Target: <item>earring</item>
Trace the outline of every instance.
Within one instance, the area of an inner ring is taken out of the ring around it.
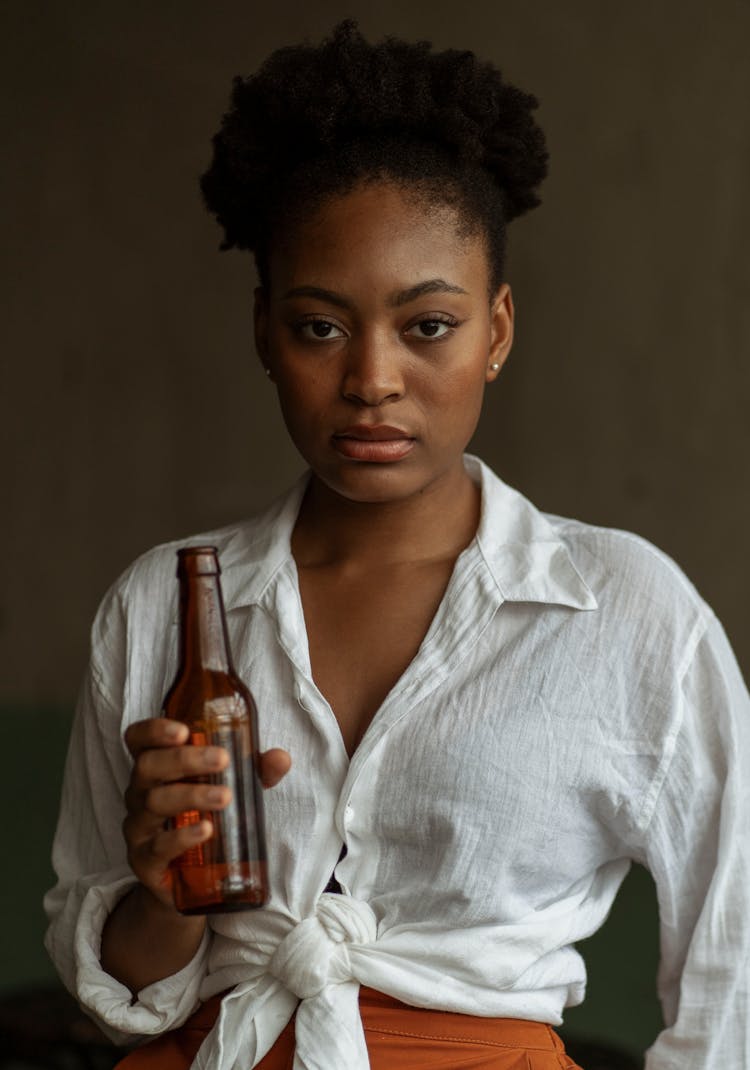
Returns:
[[[500,367],[500,363],[494,362],[490,365],[490,370],[494,372],[495,372],[499,371]]]
[[[271,372],[269,368],[267,367],[265,367],[265,373],[270,379],[271,375]]]

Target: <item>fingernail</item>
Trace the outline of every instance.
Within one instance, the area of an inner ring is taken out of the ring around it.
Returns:
[[[215,787],[208,790],[207,795],[207,800],[210,805],[217,805],[223,803],[225,796],[224,789],[220,787]]]
[[[220,747],[208,747],[204,753],[204,764],[209,767],[219,767],[222,763],[224,752]]]
[[[176,739],[183,735],[184,726],[180,722],[168,721],[163,728],[166,736],[171,739]]]
[[[206,821],[202,821],[190,826],[188,831],[190,838],[195,840],[204,839],[212,830],[210,823]]]

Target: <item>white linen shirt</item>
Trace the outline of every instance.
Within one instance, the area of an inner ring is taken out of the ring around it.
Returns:
[[[176,543],[158,547],[137,560],[106,595],[93,626],[91,660],[71,739],[53,860],[60,880],[47,897],[49,950],[67,986],[118,1042],[140,1040],[182,1024],[202,999],[231,988],[215,1026],[192,1065],[209,1070],[247,1070],[263,1057],[297,1007],[295,1070],[367,1070],[368,1060],[356,999],[360,982],[418,1007],[561,1023],[563,1009],[583,1000],[586,969],[573,944],[598,930],[633,859],[647,865],[657,884],[661,923],[660,995],[667,1025],[648,1054],[647,1070],[739,1070],[750,1067],[749,933],[750,698],[719,622],[671,560],[637,536],[542,514],[473,457],[466,466],[483,491],[478,534],[458,559],[444,598],[414,660],[388,695],[350,761],[332,710],[314,683],[290,537],[307,479],[259,517],[191,540],[219,547],[230,636],[237,670],[253,691],[259,708],[262,747],[283,746],[294,756],[291,774],[265,794],[271,900],[262,910],[213,916],[198,954],[180,973],[148,986],[135,998],[99,965],[100,934],[107,915],[133,883],[120,827],[131,762],[122,739],[127,724],[158,713],[177,660]],[[344,894],[323,892],[333,868]]]

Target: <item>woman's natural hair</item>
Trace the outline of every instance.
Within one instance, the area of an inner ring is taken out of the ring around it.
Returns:
[[[204,201],[225,231],[222,247],[253,250],[262,285],[268,286],[269,243],[331,197],[345,193],[364,182],[387,180],[436,204],[454,208],[463,234],[483,233],[486,239],[492,292],[503,282],[507,222],[541,203],[535,190],[547,173],[545,139],[532,114],[538,100],[504,81],[498,68],[467,51],[433,51],[429,42],[409,43],[390,36],[376,45],[367,43],[352,20],[346,20],[320,46],[300,45],[274,51],[253,76],[234,79],[231,106],[213,140],[214,158],[200,182]]]

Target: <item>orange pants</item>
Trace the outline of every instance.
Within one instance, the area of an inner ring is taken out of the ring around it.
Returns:
[[[551,1027],[546,1024],[515,1019],[485,1018],[412,1007],[367,987],[360,988],[360,1008],[372,1070],[581,1070],[565,1053],[563,1043]],[[220,994],[203,1004],[180,1029],[167,1033],[133,1052],[118,1064],[115,1070],[187,1070],[217,1017],[221,999]],[[294,1021],[293,1017],[271,1049],[255,1070],[292,1070],[294,1051]]]

